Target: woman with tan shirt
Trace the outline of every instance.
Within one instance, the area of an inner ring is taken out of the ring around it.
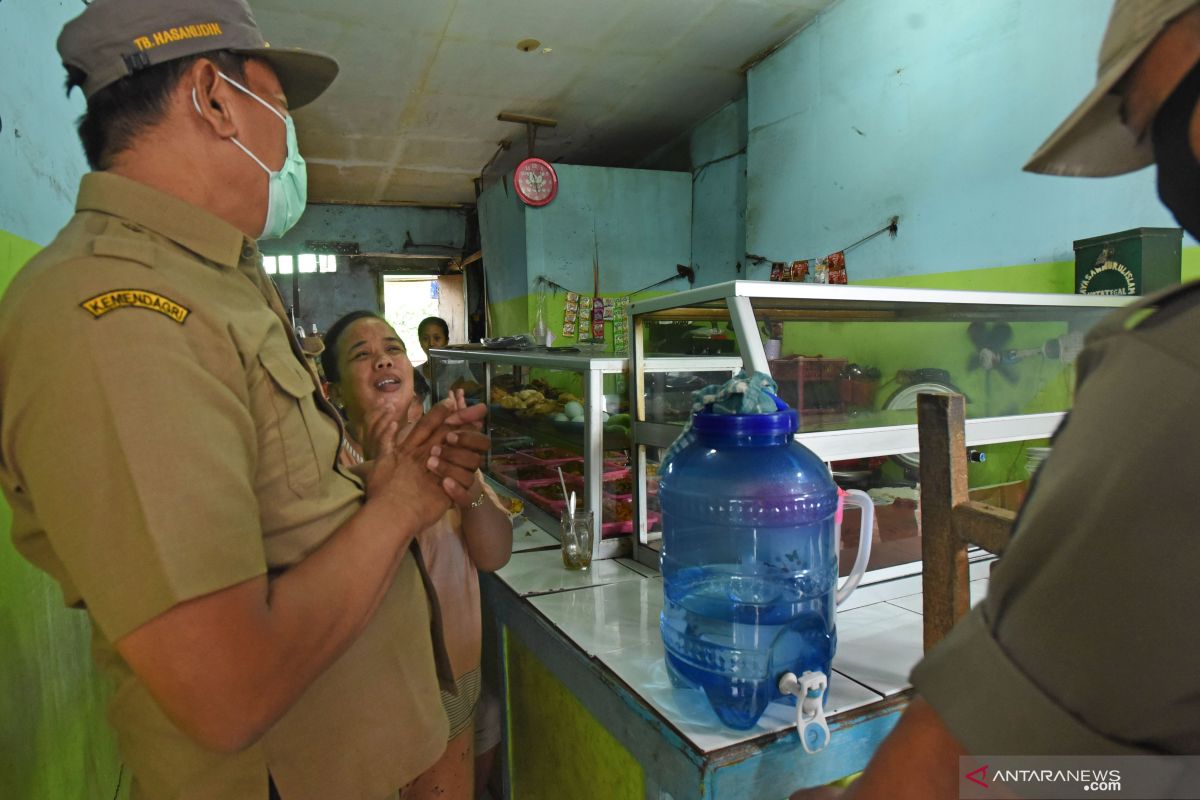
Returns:
[[[411,786],[405,797],[471,798],[475,795],[474,768],[475,715],[480,695],[481,616],[477,570],[492,572],[507,563],[511,553],[512,527],[508,514],[478,473],[469,504],[450,508],[439,521],[416,536],[423,558],[438,597],[444,626],[444,638],[458,692],[442,692],[443,704],[450,722],[450,736],[444,755]],[[367,429],[382,409],[398,409],[411,427],[422,415],[421,403],[413,391],[413,369],[400,338],[385,320],[369,312],[352,312],[332,325],[326,337],[323,366],[333,400],[346,412],[348,433],[340,455],[346,465],[360,465],[370,454],[363,454],[359,442],[372,441]],[[447,401],[465,406],[460,389]]]

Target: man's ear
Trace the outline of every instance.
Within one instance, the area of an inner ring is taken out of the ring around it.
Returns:
[[[220,76],[218,66],[210,60],[202,58],[194,61],[185,74],[180,83],[181,88],[187,95],[185,101],[192,113],[197,114],[197,121],[210,126],[214,133],[222,138],[231,138],[237,136],[238,128],[235,118],[233,96],[238,90]]]

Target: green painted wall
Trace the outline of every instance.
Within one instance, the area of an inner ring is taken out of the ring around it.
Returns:
[[[115,743],[104,717],[107,689],[96,674],[90,654],[90,623],[85,613],[65,608],[57,584],[18,555],[10,540],[11,511],[0,498],[0,797],[16,800],[88,800],[113,798],[120,768]],[[40,247],[34,243],[0,230],[0,290],[6,288],[13,275]],[[128,780],[118,796],[128,797]]]
[[[1066,261],[952,271],[932,274],[908,275],[859,281],[854,282],[865,285],[958,290],[1033,292],[1044,293],[1073,293],[1074,263]]]
[[[489,335],[494,337],[519,334],[530,330],[530,307],[532,300],[529,295],[521,295],[507,300],[499,301],[494,301],[490,304],[491,326]],[[561,331],[556,331],[556,337]]]
[[[1071,293],[1073,289],[1074,262],[1053,262],[920,275],[910,275],[864,281],[865,285],[887,286],[909,288],[1050,293]],[[969,485],[974,488],[1025,479],[1025,449],[1030,446],[1042,446],[1047,442],[1038,441],[996,444],[980,448],[988,455],[986,462],[968,464]],[[1026,411],[1037,407],[1054,410],[1070,402],[1073,383],[1072,370],[1059,370],[1052,381],[1046,381],[1025,406]],[[993,377],[996,408],[1000,409],[1019,401],[1001,379]],[[962,388],[969,393],[984,388],[977,374],[962,382]],[[885,467],[893,477],[900,477],[900,469],[890,462]],[[964,363],[970,352],[959,343],[959,361]],[[889,393],[885,389],[876,400],[883,402]],[[1044,331],[1049,336],[1056,332]]]
[[[509,724],[507,735],[512,795],[517,800],[642,800],[645,795],[643,771],[636,759],[616,740],[518,639],[505,630],[504,639],[507,660]]]
[[[909,275],[865,281],[864,285],[957,290],[1072,293],[1074,284],[1074,261],[1063,261],[921,275]],[[1046,444],[1040,440],[1020,443],[998,444],[982,448],[987,454],[987,462],[968,464],[971,487],[992,485],[1025,478],[1025,448]],[[1024,411],[1051,410],[1070,402],[1073,391],[1074,373],[1070,368],[1051,375],[1043,371],[1033,376],[1040,381],[1037,392],[1020,405]],[[1007,413],[1014,403],[1020,403],[1019,394],[1000,379],[993,377],[994,413]],[[1187,247],[1182,251],[1181,276],[1184,281],[1200,278],[1200,247]],[[966,373],[960,385],[969,395],[982,389],[979,373]],[[1023,361],[1017,368],[1027,370],[1034,364]],[[963,350],[957,357],[964,360],[970,352]],[[1035,336],[1042,326],[1033,326],[1031,332]],[[883,391],[878,399],[881,403],[889,392]]]
[[[784,322],[783,353],[840,358],[879,368],[882,377],[873,402],[878,410],[901,385],[895,380],[897,371],[932,367],[948,370],[952,382],[971,399],[967,414],[978,417],[1067,410],[1072,404],[1075,368],[1050,359],[1029,358],[1012,366],[1019,379],[1014,385],[997,374],[967,367],[976,348],[966,335],[966,324],[883,322],[824,323],[807,321]],[[1071,294],[1073,287],[1074,261],[1062,261],[891,277],[857,282],[861,284],[903,288]],[[992,485],[1025,478],[1025,447],[1042,445],[1040,441],[985,446],[987,461],[969,465],[971,487]],[[1046,341],[1067,332],[1065,323],[1025,323],[1016,324],[1009,347],[1021,349],[1039,347]],[[1185,281],[1200,277],[1200,247],[1185,248],[1180,269]],[[914,412],[888,412],[889,419],[858,418],[858,424],[898,424],[915,421]],[[899,467],[889,462],[890,478],[902,478]]]
[[[10,540],[11,515],[0,498],[0,798],[10,800],[111,800],[118,781],[119,757],[104,718],[105,691],[96,675],[90,653],[90,624],[85,613],[64,608],[58,586],[18,555]],[[72,213],[78,181],[87,169],[73,123],[85,108],[81,91],[66,96],[63,90],[64,71],[53,44],[64,23],[84,9],[80,2],[0,2],[0,31],[6,32],[0,54],[0,115],[0,288],[1,293],[22,265],[53,238]],[[128,796],[128,775],[119,797]]]
[[[22,266],[42,248],[38,245],[0,229],[0,294],[5,289]]]

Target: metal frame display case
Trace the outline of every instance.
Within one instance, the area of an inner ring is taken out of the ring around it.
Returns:
[[[555,496],[548,501],[538,490],[561,493],[556,466],[582,467],[582,476],[568,474],[569,490],[578,486],[578,509],[594,511],[592,559],[629,555],[631,535],[621,535],[619,528],[631,529],[632,501],[626,496],[618,501],[605,491],[605,483],[620,479],[615,473],[628,469],[604,454],[630,450],[629,434],[613,426],[605,427],[605,382],[623,381],[628,371],[628,359],[622,356],[548,352],[544,349],[521,351],[446,348],[430,350],[435,376],[440,362],[455,360],[482,367],[483,394],[490,406],[487,424],[493,443],[486,470],[491,478],[508,486],[524,499],[526,515],[552,535],[559,536],[561,500]],[[564,418],[560,389],[582,406],[582,422]],[[519,470],[536,470],[541,477],[526,479]],[[624,521],[613,518],[619,504],[625,516]],[[503,397],[512,397],[511,408],[502,404]],[[538,392],[527,396],[516,401],[520,392]],[[626,398],[623,388],[619,393],[621,403]]]
[[[687,378],[725,369],[731,357],[748,371],[769,372],[779,385],[780,395],[801,412],[801,428],[795,437],[832,466],[835,478],[860,472],[839,473],[838,466],[867,460],[877,474],[889,469],[914,486],[917,457],[916,394],[923,391],[957,391],[967,396],[966,444],[977,461],[986,460],[988,446],[997,449],[1011,474],[1027,443],[1049,438],[1069,408],[1073,394],[1074,363],[1086,333],[1103,315],[1131,300],[1126,297],[904,289],[747,281],[735,281],[633,303],[629,392],[632,421],[635,520],[634,557],[642,563],[657,567],[661,528],[654,525],[656,457],[677,438],[690,413],[690,397],[663,396],[664,381],[679,386],[718,382]],[[876,578],[920,572],[919,547],[914,561],[878,572]]]

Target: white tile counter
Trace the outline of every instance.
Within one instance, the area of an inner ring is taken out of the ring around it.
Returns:
[[[837,612],[838,642],[826,705],[832,736],[828,748],[813,756],[804,752],[795,731],[795,706],[772,702],[753,729],[740,731],[723,726],[700,691],[675,687],[668,676],[659,628],[664,585],[658,571],[626,558],[595,561],[587,571],[569,571],[563,567],[557,539],[519,514],[514,517],[514,552],[507,566],[481,581],[485,615],[493,632],[505,724],[511,738],[502,764],[505,790],[523,796],[531,785],[543,788],[550,775],[561,775],[562,764],[608,735],[621,750],[641,767],[640,789],[620,797],[727,800],[783,796],[800,787],[821,785],[861,769],[904,708],[909,672],[922,656],[921,578],[893,568],[889,580],[862,585]],[[972,604],[986,593],[989,563],[970,564]],[[513,783],[513,765],[524,781],[518,790]]]
[[[663,579],[643,565],[623,559],[594,562],[587,572],[566,571],[557,548],[514,554],[509,564],[496,574],[585,655],[603,665],[702,752],[709,752],[789,729],[796,722],[794,706],[773,702],[754,729],[740,732],[722,725],[699,691],[674,688],[667,675],[659,629]],[[895,695],[908,687],[908,674],[922,656],[921,578],[914,576],[860,587],[837,613],[838,643],[826,712],[831,717]],[[986,591],[988,563],[975,563],[970,566],[972,603],[978,602]]]

